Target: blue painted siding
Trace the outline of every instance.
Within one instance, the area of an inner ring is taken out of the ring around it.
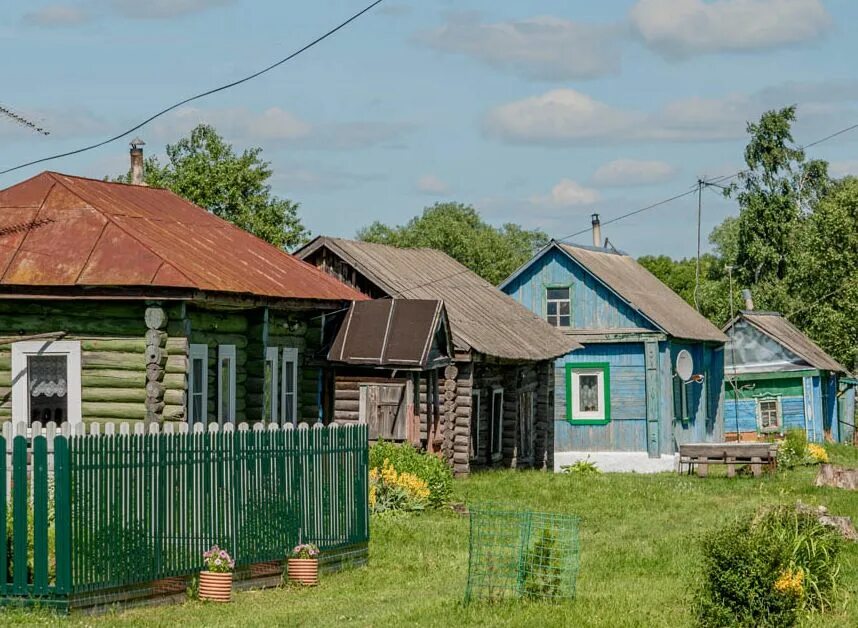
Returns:
[[[725,420],[727,432],[736,432],[736,419],[738,418],[739,432],[749,433],[758,431],[756,412],[756,399],[742,399],[737,402],[730,400],[725,403]],[[781,397],[781,404],[784,429],[804,429],[804,402],[803,397]]]
[[[680,444],[696,442],[715,442],[723,439],[723,420],[721,413],[723,402],[723,349],[702,343],[695,343],[672,340],[669,349],[669,363],[665,372],[669,377],[666,385],[670,390],[671,404],[662,420],[663,440],[668,442],[662,446],[663,453],[674,453]],[[687,350],[691,355],[695,366],[694,371],[705,376],[702,384],[695,383],[679,384],[685,388],[689,410],[689,420],[685,422],[674,419],[675,410],[673,396],[676,379],[673,368],[677,354],[682,350]]]
[[[837,388],[837,377],[833,374],[828,374],[823,383],[823,401],[824,411],[823,424],[825,433],[829,433],[835,442],[840,442],[839,423],[837,420],[837,402],[836,398]]]
[[[572,327],[579,329],[612,329],[633,328],[656,329],[653,325],[611,292],[573,260],[559,251],[551,250],[540,258],[505,287],[504,291],[532,311],[545,317],[545,286],[570,286],[572,318]]]

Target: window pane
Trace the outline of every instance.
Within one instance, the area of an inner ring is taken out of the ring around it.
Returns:
[[[53,421],[59,424],[67,420],[68,400],[68,386],[67,359],[65,355],[30,355],[27,359],[30,411],[30,421],[39,421],[43,423]]]
[[[558,302],[559,314],[568,316],[570,313],[570,304],[567,300],[562,302]]]
[[[567,316],[560,316],[558,320],[559,320],[559,322],[558,326],[565,327],[570,327],[571,325],[571,321],[570,316],[566,315]]]
[[[194,359],[192,362],[193,388],[193,394],[201,393],[203,389],[203,377],[202,373],[203,369],[203,363],[201,359]]]
[[[599,409],[598,380],[598,376],[594,374],[581,374],[578,379],[579,383],[579,411],[584,412],[597,412]]]
[[[565,288],[547,288],[547,298],[550,300],[569,300],[569,287]]]
[[[557,306],[558,306],[557,302],[549,301],[547,304],[547,312],[548,316],[552,316],[557,314]]]
[[[284,420],[288,423],[294,422],[295,376],[295,364],[291,361],[287,361],[283,363],[284,377],[284,389],[283,393],[284,411]]]
[[[276,418],[272,414],[272,397],[274,376],[273,367],[273,361],[266,358],[264,368],[263,416],[267,420],[272,420]]]

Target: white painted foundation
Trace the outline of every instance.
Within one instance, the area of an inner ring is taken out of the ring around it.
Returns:
[[[580,460],[588,460],[596,465],[601,472],[623,472],[646,473],[673,472],[678,468],[678,455],[663,455],[658,458],[650,458],[646,452],[590,452],[575,451],[571,452],[554,452],[554,472],[562,472],[562,467],[573,464]]]

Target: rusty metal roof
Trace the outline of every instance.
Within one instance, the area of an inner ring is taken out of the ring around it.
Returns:
[[[815,369],[844,373],[848,373],[847,369],[828,354],[820,347],[779,313],[753,310],[743,310],[736,318],[725,326],[724,331],[728,332],[731,327],[743,319],[800,358]]]
[[[727,338],[719,329],[667,286],[630,256],[618,252],[566,244],[552,243],[581,265],[621,298],[668,334],[681,339],[726,342]]]
[[[304,259],[312,257],[313,253],[324,247],[352,266],[391,297],[411,299],[442,299],[449,314],[455,347],[464,351],[473,350],[484,355],[511,360],[545,360],[561,356],[582,346],[565,335],[510,297],[443,252],[427,248],[412,249],[327,237],[318,237],[295,253]]]
[[[451,355],[452,341],[443,302],[435,300],[379,299],[353,303],[343,321],[327,356],[329,360],[348,364],[425,370],[447,364]]]
[[[366,297],[329,275],[200,208],[168,190],[94,180],[51,172],[44,172],[0,192],[0,285],[35,287],[141,287],[180,288],[272,298],[331,300],[361,300]]]

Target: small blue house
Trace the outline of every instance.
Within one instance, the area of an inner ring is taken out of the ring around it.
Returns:
[[[556,360],[554,372],[554,416],[555,469],[587,457],[604,470],[658,471],[672,469],[679,444],[723,440],[722,399],[725,335],[631,257],[614,249],[568,245],[553,241],[499,286],[507,293],[585,346]],[[683,380],[675,371],[678,357],[687,371]]]
[[[846,369],[779,313],[750,310],[744,310],[724,328],[728,338],[725,354],[726,375],[724,423],[728,438],[747,441],[781,435],[788,429],[803,429],[812,442],[834,441],[851,442],[854,433],[855,383]]]

